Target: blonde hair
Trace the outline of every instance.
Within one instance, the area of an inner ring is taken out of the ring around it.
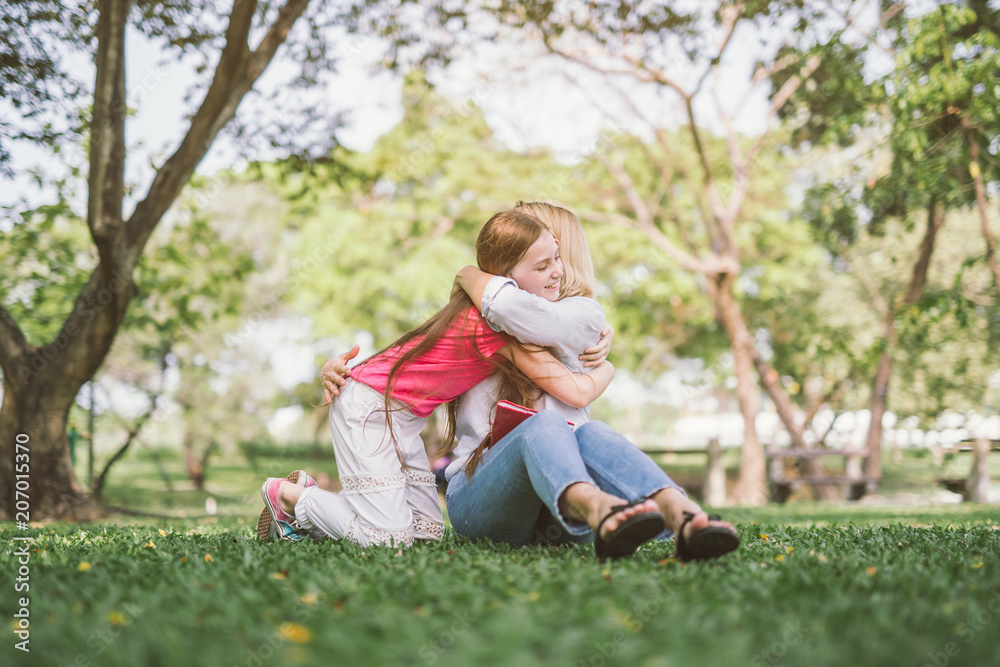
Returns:
[[[520,213],[531,215],[544,224],[559,241],[564,273],[560,289],[560,298],[576,296],[594,297],[596,280],[594,266],[589,250],[589,246],[580,221],[576,215],[564,208],[541,202],[528,202],[518,201],[513,210]]]

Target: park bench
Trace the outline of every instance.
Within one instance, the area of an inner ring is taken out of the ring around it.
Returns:
[[[869,449],[833,449],[824,447],[810,448],[766,449],[765,454],[768,461],[768,480],[773,502],[784,503],[795,490],[805,485],[838,485],[844,487],[846,498],[854,500],[863,496],[867,483],[879,481],[875,477],[862,475],[860,466],[862,459],[868,455]],[[787,476],[785,462],[789,460],[816,459],[822,457],[839,457],[845,459],[845,469],[843,474],[802,475],[791,477]]]
[[[964,501],[979,502],[989,502],[989,493],[990,479],[987,460],[990,451],[1000,451],[1000,441],[983,439],[962,441],[959,446],[944,453],[963,452],[973,452],[973,460],[969,475],[965,478],[939,478],[935,481],[951,492],[962,494]]]

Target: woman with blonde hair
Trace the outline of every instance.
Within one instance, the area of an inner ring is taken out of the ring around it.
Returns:
[[[636,504],[654,502],[666,518],[667,528],[657,536],[664,539],[676,534],[677,554],[684,560],[712,558],[734,550],[740,542],[733,526],[705,513],[650,458],[604,423],[589,420],[589,407],[570,405],[537,388],[526,388],[516,377],[494,375],[462,395],[457,418],[456,460],[446,470],[448,512],[457,534],[516,544],[594,540],[598,556],[618,557],[633,552],[638,543],[609,548],[600,535],[575,517],[555,512],[547,500],[552,491],[545,468],[538,465],[539,452],[557,445],[570,458],[582,460],[588,473],[600,489]],[[603,310],[594,299],[595,274],[587,242],[578,218],[564,208],[541,202],[519,203],[513,211],[532,215],[546,225],[559,241],[564,274],[558,295],[540,298],[508,278],[490,274],[470,265],[456,275],[456,288],[468,293],[490,326],[531,344],[547,347],[568,369],[577,373],[604,363],[613,333],[606,326]],[[541,409],[495,444],[489,440],[492,415],[498,398]],[[344,356],[329,361],[322,371],[326,391],[335,391],[346,368]],[[574,432],[566,422],[578,425]]]

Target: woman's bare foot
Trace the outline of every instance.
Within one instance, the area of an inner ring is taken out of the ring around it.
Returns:
[[[612,514],[612,507],[619,505],[628,505],[627,501],[605,492],[590,484],[579,482],[568,486],[559,500],[559,509],[568,516],[586,522],[595,532],[600,528],[601,532],[600,537],[604,538],[629,519],[642,514],[661,511],[657,503],[650,499]]]
[[[688,538],[699,531],[711,525],[736,530],[731,523],[723,521],[709,520],[708,514],[695,503],[678,490],[671,487],[662,490],[653,495],[651,499],[655,502],[667,521],[667,526],[676,534],[685,521],[685,512],[689,512],[695,516],[684,527],[684,539]]]
[[[676,554],[684,560],[714,558],[734,550],[739,544],[738,532],[731,523],[715,519],[710,519],[708,514],[676,488],[666,488],[652,496],[666,518],[668,527],[675,533]],[[695,535],[697,544],[691,545],[691,540]]]

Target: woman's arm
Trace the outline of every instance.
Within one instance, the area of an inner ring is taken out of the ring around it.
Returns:
[[[606,357],[612,340],[607,333],[604,311],[594,299],[583,297],[571,297],[554,302],[518,289],[512,280],[486,273],[473,266],[467,266],[456,275],[453,287],[453,294],[460,289],[466,291],[493,329],[508,333],[523,342],[553,349],[557,358],[573,368],[581,368],[579,361],[585,361],[587,366],[594,366]],[[585,356],[586,349],[592,352]]]
[[[614,366],[605,360],[588,373],[575,373],[566,368],[562,363],[546,350],[526,350],[516,346],[508,346],[498,352],[509,359],[544,391],[572,407],[585,408],[604,392],[614,377]]]

